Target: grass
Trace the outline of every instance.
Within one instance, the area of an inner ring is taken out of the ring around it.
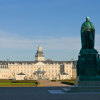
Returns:
[[[34,80],[13,80],[10,82],[15,83],[36,83],[38,81]]]
[[[36,84],[32,83],[0,83],[0,87],[29,87],[36,86]]]
[[[0,87],[29,87],[38,86],[38,81],[32,80],[0,80]]]

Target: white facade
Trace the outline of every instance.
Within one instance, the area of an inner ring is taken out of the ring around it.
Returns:
[[[24,80],[22,79],[29,80],[35,80],[42,79],[57,80],[69,79],[76,78],[76,62],[74,61],[54,61],[48,60],[44,61],[44,60],[41,61],[40,59],[36,59],[36,61],[8,61],[10,62],[4,61],[0,61],[0,79],[9,79]],[[44,55],[40,53],[38,53],[35,57],[37,56],[38,58],[41,57],[41,54],[44,58]],[[19,74],[21,73],[25,74],[23,75]],[[40,50],[42,49],[41,47]],[[38,49],[39,51],[39,48]]]

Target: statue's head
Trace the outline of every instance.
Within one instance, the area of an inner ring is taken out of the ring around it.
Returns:
[[[87,15],[86,20],[87,21],[88,21],[89,23],[90,19]]]

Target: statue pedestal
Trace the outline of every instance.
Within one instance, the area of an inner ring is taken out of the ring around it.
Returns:
[[[92,49],[83,49],[79,51],[81,52],[80,53],[77,64],[77,76],[79,76],[79,81],[100,81],[100,60],[99,55],[97,51],[98,50]]]
[[[76,81],[75,86],[69,86],[68,89],[70,92],[100,92],[100,60],[97,50],[93,49],[82,49],[81,48],[80,53],[77,64],[77,76],[78,76]]]
[[[92,86],[90,87],[95,86],[97,86],[95,87],[100,86],[100,81],[79,81],[75,83],[75,86],[86,86],[84,87]]]
[[[67,87],[68,91],[71,92],[100,92],[100,81],[79,81],[79,77],[78,77],[75,83],[75,86],[71,86]]]
[[[71,86],[67,87],[66,91],[69,92],[100,92],[100,86]]]
[[[86,81],[80,81],[78,76],[75,83],[75,86],[81,86],[85,87],[83,86],[87,87],[89,86],[93,87],[92,86],[94,87],[97,86],[95,87],[100,86],[100,81],[88,81],[90,80]]]

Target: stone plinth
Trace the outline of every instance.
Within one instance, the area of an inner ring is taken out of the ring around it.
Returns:
[[[81,49],[80,52],[80,54],[78,58],[77,67],[77,76],[79,76],[79,81],[100,81],[100,60],[99,55],[97,51],[98,50],[92,49]]]
[[[72,92],[100,92],[100,58],[98,53],[97,50],[93,49],[81,49],[80,52],[80,54],[78,58],[77,67],[77,79],[74,87],[68,87],[71,93]]]
[[[71,86],[67,87],[68,91],[69,92],[100,92],[100,86]]]
[[[75,83],[75,86],[71,86],[67,87],[68,91],[71,92],[100,92],[100,81],[79,81],[79,79],[78,77]]]
[[[76,82],[75,86],[86,86],[84,87],[93,86],[100,86],[100,81],[80,81]]]

